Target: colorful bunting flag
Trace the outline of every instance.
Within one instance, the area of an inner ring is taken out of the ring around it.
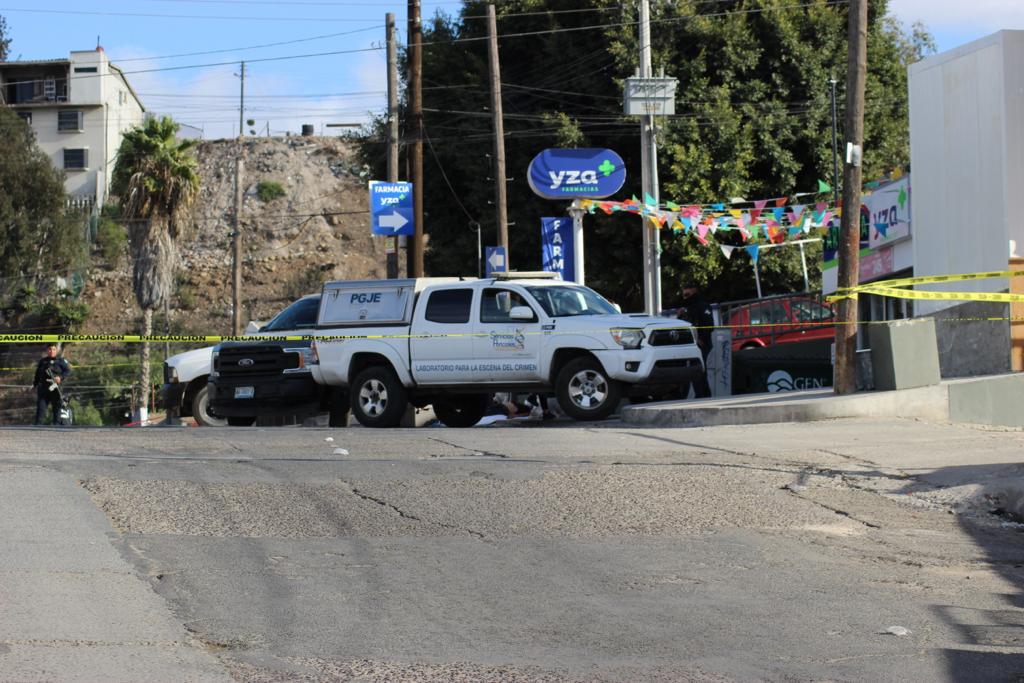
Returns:
[[[827,193],[832,191],[832,187],[824,181],[819,179],[818,182],[818,193]]]
[[[732,254],[736,247],[731,246],[727,245],[723,245],[719,244],[720,248],[724,256],[727,260],[731,258]]]
[[[745,248],[750,257],[755,264],[758,262],[759,254],[759,247],[756,245],[752,245]]]

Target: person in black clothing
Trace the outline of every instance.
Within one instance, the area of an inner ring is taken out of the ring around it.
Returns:
[[[677,310],[677,318],[689,322],[697,328],[695,332],[705,365],[705,373],[693,384],[696,398],[705,398],[711,395],[707,379],[706,366],[712,345],[713,317],[710,304],[703,298],[698,287],[692,284],[683,287],[683,305]],[[688,394],[689,386],[683,386],[684,396]]]
[[[47,347],[46,355],[38,362],[32,386],[36,389],[37,404],[34,424],[39,425],[43,424],[48,405],[52,412],[52,424],[57,425],[59,421],[60,403],[60,395],[59,386],[70,373],[71,369],[67,361],[58,355],[59,349],[57,342],[50,342]]]

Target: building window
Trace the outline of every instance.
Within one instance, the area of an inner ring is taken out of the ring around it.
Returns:
[[[83,112],[80,110],[62,110],[58,112],[58,132],[79,132],[83,130]]]
[[[75,73],[97,73],[97,67],[75,67],[74,69]]]
[[[19,118],[23,120],[27,125],[32,125],[32,112],[22,112],[18,111],[20,112],[16,112]]]
[[[72,149],[66,148],[63,150],[64,156],[64,168],[67,170],[85,170],[88,166],[88,148],[82,148]]]

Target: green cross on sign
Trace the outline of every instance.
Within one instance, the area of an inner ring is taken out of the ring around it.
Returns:
[[[605,177],[610,176],[615,169],[614,165],[606,158],[598,168],[598,170],[602,172]]]

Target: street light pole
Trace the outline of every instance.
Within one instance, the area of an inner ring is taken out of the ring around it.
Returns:
[[[645,310],[649,315],[657,315],[661,308],[660,254],[659,230],[653,226],[646,216],[641,215],[643,235],[643,250]],[[649,196],[654,201],[656,209],[659,201],[657,161],[657,142],[655,132],[654,114],[644,114],[641,119],[642,191],[645,205]],[[652,78],[652,63],[649,6],[649,0],[640,0],[639,32],[640,54],[639,65],[640,79]]]

